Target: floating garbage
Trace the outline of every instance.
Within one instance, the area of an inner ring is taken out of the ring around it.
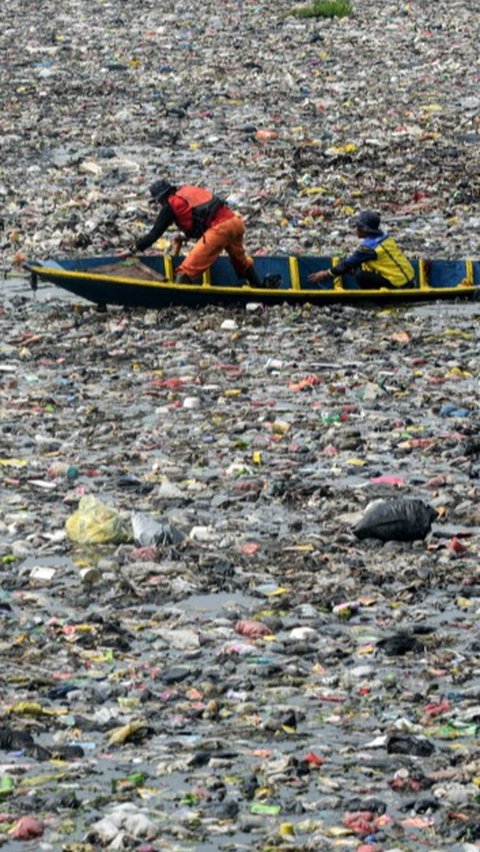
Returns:
[[[68,536],[74,541],[81,544],[117,544],[128,541],[131,536],[131,530],[126,520],[113,508],[104,504],[93,495],[85,495],[80,500],[78,509],[67,520],[65,525]]]
[[[152,517],[135,511],[132,515],[132,523],[134,542],[141,547],[150,547],[163,544],[176,545],[180,543],[184,537],[183,533],[168,521],[159,521]]]
[[[326,306],[322,311],[278,306],[258,314],[237,308],[154,312],[76,310],[68,303],[13,304],[13,293],[1,313],[4,365],[14,369],[1,371],[0,549],[4,730],[0,738],[1,796],[7,829],[54,846],[59,825],[70,825],[69,843],[118,847],[134,841],[140,848],[216,841],[228,829],[228,842],[242,844],[246,833],[265,846],[277,841],[321,847],[345,836],[382,846],[431,840],[454,847],[475,836],[478,777],[474,751],[478,733],[477,601],[480,597],[478,479],[480,451],[475,430],[478,399],[475,308],[454,318],[414,309]],[[471,415],[450,425],[440,412],[447,385],[468,396]],[[450,363],[432,367],[440,338],[449,341]],[[402,330],[412,341],[399,366],[396,339]],[[236,320],[235,337],[220,328],[225,319]],[[184,406],[186,394],[201,400],[201,406]],[[462,820],[444,819],[458,807]],[[372,383],[382,394],[362,393]]]
[[[247,244],[252,254],[336,254],[355,238],[348,223],[360,208],[379,209],[409,255],[428,257],[475,257],[480,254],[479,217],[475,192],[479,99],[476,72],[477,47],[472,21],[473,4],[439,0],[426,7],[405,3],[392,8],[379,1],[353,4],[345,17],[300,17],[294,4],[221,10],[208,2],[200,9],[190,1],[179,10],[168,0],[160,15],[139,16],[135,5],[119,10],[108,6],[98,17],[92,8],[66,17],[52,0],[41,4],[12,0],[2,22],[10,60],[0,68],[2,90],[16,92],[3,109],[5,167],[0,176],[2,211],[1,264],[8,269],[26,259],[73,255],[101,255],[127,250],[153,221],[147,187],[157,178],[210,186],[247,219]],[[42,115],[42,105],[53,101],[62,114],[62,132]],[[77,109],[78,80],[90,81],[85,105]],[[167,235],[155,246],[159,251],[171,250]],[[107,91],[113,111],[101,109]],[[19,149],[18,138],[27,138],[27,145]],[[448,66],[439,60],[448,54]]]
[[[385,541],[393,540],[400,541],[413,541],[425,538],[430,531],[432,522],[437,518],[438,513],[433,507],[418,499],[412,498],[396,498],[396,499],[376,501],[367,508],[363,516],[354,527],[353,532],[359,539],[370,538],[376,538]]]

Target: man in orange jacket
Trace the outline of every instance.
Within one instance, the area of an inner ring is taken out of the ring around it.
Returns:
[[[142,252],[163,235],[167,228],[174,224],[188,239],[193,238],[197,240],[194,246],[176,270],[175,283],[192,284],[214,263],[224,249],[227,252],[237,276],[246,280],[250,286],[258,288],[275,286],[277,282],[266,280],[261,281],[254,268],[253,260],[246,255],[243,239],[245,231],[243,219],[232,211],[224,201],[207,190],[193,185],[184,185],[177,188],[165,180],[158,180],[150,186],[151,204],[160,204],[160,210],[152,229],[136,242],[136,250]]]

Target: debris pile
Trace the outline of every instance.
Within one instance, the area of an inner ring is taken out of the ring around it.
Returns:
[[[8,268],[21,259],[83,254],[100,255],[128,247],[152,222],[147,189],[153,178],[164,176],[177,183],[201,183],[221,194],[247,219],[249,252],[339,254],[352,236],[348,221],[361,207],[380,209],[385,225],[393,230],[408,253],[428,257],[467,257],[480,255],[480,227],[478,169],[480,134],[480,97],[478,89],[478,38],[473,23],[478,12],[476,0],[437,0],[430,4],[356,0],[351,16],[343,18],[298,18],[292,2],[201,3],[144,0],[125,3],[69,2],[10,0],[0,11],[0,88],[2,92],[0,190],[3,229],[1,266]]]
[[[0,371],[0,601],[2,661],[0,756],[1,836],[9,850],[18,839],[41,838],[42,849],[82,852],[110,849],[162,850],[259,848],[387,850],[429,847],[470,852],[478,848],[479,716],[478,620],[480,589],[478,306],[465,303],[389,309],[344,306],[225,309],[97,312],[93,306],[60,301],[56,292],[33,304],[20,289],[3,307]]]

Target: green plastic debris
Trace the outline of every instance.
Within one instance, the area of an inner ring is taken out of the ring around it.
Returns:
[[[250,810],[252,814],[267,815],[278,815],[281,811],[281,805],[272,805],[266,804],[259,802],[254,802],[251,806]]]
[[[15,789],[15,780],[13,776],[7,774],[0,776],[0,797],[5,797],[13,793]]]
[[[135,772],[123,778],[117,779],[112,779],[111,785],[112,789],[112,792],[117,792],[123,788],[140,787],[144,786],[145,782],[145,776],[143,772]]]

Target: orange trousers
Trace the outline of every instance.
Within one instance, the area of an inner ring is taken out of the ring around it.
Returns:
[[[176,270],[176,274],[184,274],[193,280],[199,278],[205,270],[209,268],[224,250],[228,253],[231,262],[238,277],[242,278],[253,264],[253,260],[246,255],[244,241],[245,226],[242,217],[235,215],[230,218],[221,221],[208,228]]]

